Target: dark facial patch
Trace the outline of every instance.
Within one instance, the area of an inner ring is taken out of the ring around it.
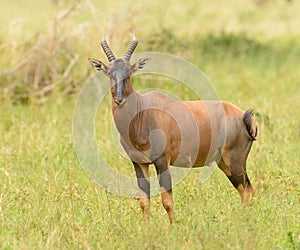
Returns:
[[[118,59],[114,61],[113,62],[111,66],[110,71],[110,72],[112,80],[113,90],[112,89],[113,97],[114,99],[116,104],[121,106],[122,105],[126,102],[126,92],[125,79],[129,77],[130,71],[128,64],[122,59]]]
[[[117,61],[116,59],[112,65],[111,70],[111,74],[115,82],[119,82],[124,80],[124,79],[128,77],[129,73],[129,70],[128,65],[127,67],[122,59],[117,59]]]

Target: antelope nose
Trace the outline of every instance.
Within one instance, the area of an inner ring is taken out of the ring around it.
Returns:
[[[114,101],[117,103],[115,104],[120,104],[122,102],[123,98],[122,97],[118,97],[118,96],[114,98]]]
[[[123,98],[119,96],[118,96],[114,98],[115,103],[119,106],[121,106],[125,104],[126,100],[126,98]]]

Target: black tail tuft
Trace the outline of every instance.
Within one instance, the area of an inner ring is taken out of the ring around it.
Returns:
[[[254,114],[254,110],[252,109],[250,109],[245,112],[243,117],[243,121],[246,127],[247,131],[249,135],[252,140],[256,140],[258,136],[258,127],[257,123],[254,118],[253,116]]]

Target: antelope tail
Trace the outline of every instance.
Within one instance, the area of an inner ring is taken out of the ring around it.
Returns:
[[[258,137],[258,125],[256,121],[253,116],[254,114],[254,113],[253,109],[250,109],[245,112],[243,117],[243,121],[246,127],[248,134],[249,135],[251,139],[255,141]]]

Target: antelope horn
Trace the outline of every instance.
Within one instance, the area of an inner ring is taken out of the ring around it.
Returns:
[[[138,40],[136,39],[135,35],[131,36],[133,37],[133,40],[127,51],[123,57],[124,60],[129,61],[134,51],[138,44]]]
[[[106,36],[104,35],[102,39],[101,44],[103,50],[107,57],[109,61],[110,62],[116,59],[113,53],[109,47],[106,41]]]

